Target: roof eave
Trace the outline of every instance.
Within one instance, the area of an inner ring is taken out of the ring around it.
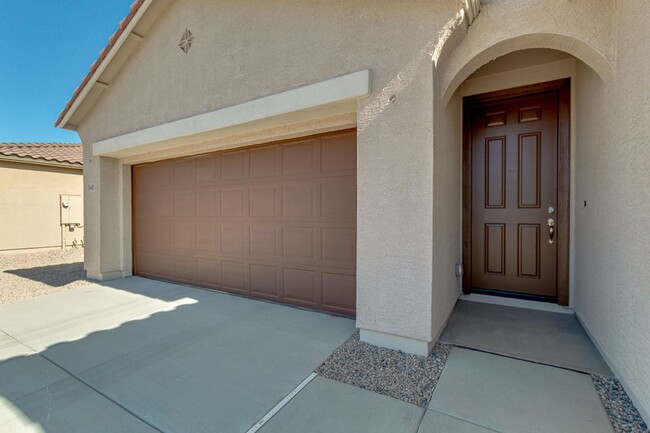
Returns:
[[[76,96],[73,95],[71,104],[65,108],[55,123],[55,126],[64,129],[69,129],[76,130],[76,126],[72,126],[66,127],[71,118],[83,102],[117,53],[154,0],[144,0],[112,46],[96,68],[86,79],[85,85],[82,80],[81,88]]]

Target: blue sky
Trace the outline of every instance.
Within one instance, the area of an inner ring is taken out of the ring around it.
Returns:
[[[129,13],[129,7],[133,0],[2,0],[0,15],[0,40],[4,41],[0,57],[0,142],[45,142],[49,141],[64,142],[80,142],[76,132],[62,130],[53,126],[58,115],[97,57],[99,52],[107,43],[108,38],[117,29],[119,22]]]

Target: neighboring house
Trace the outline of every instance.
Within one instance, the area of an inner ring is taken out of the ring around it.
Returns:
[[[78,131],[84,145],[87,231],[85,264],[89,277],[102,280],[137,275],[176,281],[345,314],[355,314],[363,341],[425,355],[437,340],[461,291],[523,297],[572,307],[645,416],[650,412],[650,140],[650,25],[650,2],[643,0],[490,0],[485,2],[448,0],[325,1],[279,0],[141,0],[136,2],[58,119],[57,126]]]
[[[0,252],[72,247],[82,248],[83,244],[83,183],[82,146],[78,144],[50,143],[0,143],[0,233]]]

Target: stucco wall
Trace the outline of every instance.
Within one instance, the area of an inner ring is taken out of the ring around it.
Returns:
[[[60,194],[76,195],[83,195],[83,180],[81,170],[12,162],[0,161],[0,251],[61,247],[60,207]],[[75,238],[79,243],[83,238],[83,228],[75,228],[71,231],[66,228],[64,233],[67,246],[71,245]]]
[[[616,30],[615,24],[616,2],[609,0],[547,0],[543,1],[531,0],[483,0],[479,19],[475,21],[467,32],[466,37],[458,44],[440,66],[437,78],[443,100],[447,101],[460,84],[481,66],[496,58],[517,50],[536,48],[546,48],[564,51],[589,64],[598,71],[601,76],[607,76],[611,71],[616,52],[612,42],[615,38]]]
[[[576,290],[575,307],[579,316],[628,390],[636,399],[637,405],[644,413],[647,422],[650,418],[650,268],[650,200],[650,84],[648,46],[650,34],[646,19],[650,11],[650,3],[641,0],[618,2],[616,50],[617,54],[615,78],[605,83],[587,65],[579,64],[577,82],[576,210]]]
[[[462,262],[461,239],[461,172],[461,131],[462,125],[460,92],[456,91],[446,106],[440,103],[436,104],[434,156],[433,201],[433,233],[432,328],[434,333],[441,333],[460,293],[461,278],[455,276],[455,265]]]
[[[86,141],[94,141],[239,103],[361,69],[373,69],[373,90],[381,90],[410,62],[417,60],[416,71],[428,68],[420,51],[432,40],[436,39],[438,30],[456,11],[456,5],[443,1],[400,1],[390,0],[376,1],[372,6],[352,0],[313,3],[290,0],[269,3],[259,0],[221,1],[217,3],[209,0],[189,1],[176,0],[163,14],[116,79],[104,92],[99,102],[78,129]],[[191,29],[196,38],[189,54],[185,54],[177,47],[185,28]],[[423,87],[431,87],[424,83],[418,83]]]
[[[128,273],[125,257],[128,227],[112,221],[120,221],[120,179],[126,178],[118,160],[90,157],[93,142],[155,125],[226,107],[363,69],[372,70],[372,96],[358,104],[358,323],[359,327],[427,342],[432,341],[432,277],[433,95],[431,55],[441,26],[458,12],[456,2],[424,0],[410,1],[381,0],[369,3],[347,0],[314,3],[295,0],[268,2],[260,0],[219,1],[201,0],[192,2],[177,0],[166,10],[78,128],[85,148],[86,183],[94,183],[97,190],[86,199],[86,218],[99,222],[87,232],[86,267],[90,274],[100,277]],[[177,45],[186,27],[195,34],[195,42],[187,55]]]

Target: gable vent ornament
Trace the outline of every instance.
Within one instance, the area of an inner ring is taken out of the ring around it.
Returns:
[[[180,49],[186,54],[188,53],[190,49],[194,39],[194,35],[192,33],[189,29],[186,29],[183,35],[179,44]]]

